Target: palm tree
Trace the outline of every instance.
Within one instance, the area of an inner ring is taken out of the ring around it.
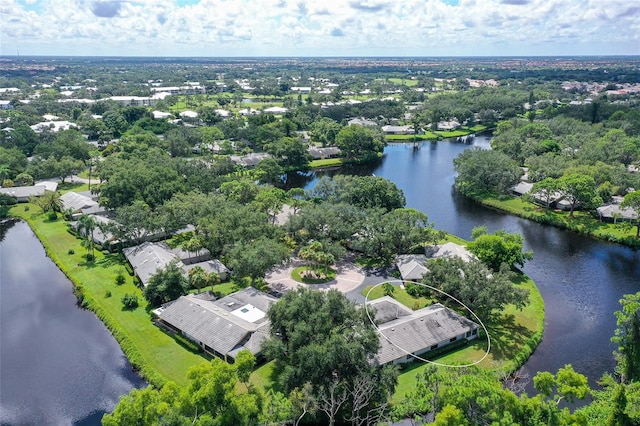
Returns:
[[[0,182],[4,181],[7,178],[11,175],[11,168],[6,165],[0,165]]]
[[[82,244],[87,250],[87,260],[94,260],[94,247],[93,234],[95,229],[97,225],[96,221],[94,217],[89,215],[84,214],[79,217],[78,222],[78,229],[84,237]]]
[[[196,287],[200,293],[201,288],[207,283],[208,277],[206,271],[200,266],[196,266],[190,270],[188,274],[189,276],[189,281],[192,287]]]
[[[45,191],[45,194],[35,200],[35,203],[42,208],[43,212],[50,212],[58,213],[62,212],[63,208],[63,204],[60,198],[60,194],[58,192],[50,191]]]

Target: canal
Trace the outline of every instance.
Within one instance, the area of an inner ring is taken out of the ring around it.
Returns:
[[[0,225],[0,425],[99,425],[103,414],[113,409],[122,395],[128,393],[132,388],[145,386],[144,382],[135,374],[116,341],[104,325],[92,312],[78,308],[72,290],[72,284],[46,255],[44,249],[27,224],[23,222],[12,222]]]

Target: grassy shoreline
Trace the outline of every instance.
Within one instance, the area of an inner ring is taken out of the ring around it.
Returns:
[[[74,285],[74,293],[83,307],[92,311],[107,327],[119,344],[123,352],[133,367],[146,381],[154,386],[159,387],[169,380],[182,385],[187,385],[186,373],[189,367],[208,360],[192,347],[187,347],[183,341],[164,332],[154,324],[149,315],[149,308],[139,288],[135,286],[133,278],[125,273],[126,281],[123,285],[115,285],[115,276],[124,269],[124,260],[120,254],[106,254],[96,250],[94,262],[86,262],[83,257],[86,250],[82,248],[80,240],[67,231],[67,224],[61,217],[55,221],[49,221],[39,208],[30,204],[18,204],[9,211],[10,216],[26,221],[43,246],[47,255]],[[132,293],[138,296],[141,305],[133,310],[123,310],[121,299],[126,293]]]
[[[513,197],[503,200],[487,194],[480,195],[466,195],[473,200],[486,207],[540,223],[553,226],[587,236],[594,239],[623,245],[633,248],[640,248],[640,238],[636,237],[636,225],[626,229],[618,224],[603,222],[594,217],[590,213],[582,211],[576,211],[573,218],[569,218],[569,211],[551,210],[547,211],[543,208],[525,201],[518,197]]]

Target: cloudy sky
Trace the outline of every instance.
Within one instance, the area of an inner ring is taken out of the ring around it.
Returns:
[[[598,55],[640,55],[640,0],[0,0],[0,53],[4,55],[79,55],[178,56],[451,56]]]

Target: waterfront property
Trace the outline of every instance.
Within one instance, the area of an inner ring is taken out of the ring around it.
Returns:
[[[403,280],[414,281],[421,281],[423,277],[428,271],[425,265],[428,256],[417,254],[405,254],[396,256],[396,266],[398,269]]]
[[[415,356],[420,356],[460,341],[469,341],[478,338],[478,324],[456,313],[440,304],[436,304],[414,311],[389,296],[384,297],[368,302],[367,307],[375,309],[375,320],[378,327],[381,346],[375,359],[376,363],[380,365],[391,364],[400,364],[413,361]]]
[[[166,304],[154,311],[158,324],[166,327],[172,331],[183,335],[198,344],[203,350],[211,355],[220,357],[227,361],[233,361],[241,350],[248,350],[255,355],[260,352],[261,343],[270,336],[270,322],[266,314],[270,307],[277,302],[277,299],[254,288],[250,287],[217,300],[213,300],[205,295],[187,295]]]
[[[446,258],[457,257],[461,259],[466,262],[474,261],[478,260],[477,257],[463,246],[452,242],[448,242],[444,244],[426,247],[425,250],[427,257],[432,258]]]

